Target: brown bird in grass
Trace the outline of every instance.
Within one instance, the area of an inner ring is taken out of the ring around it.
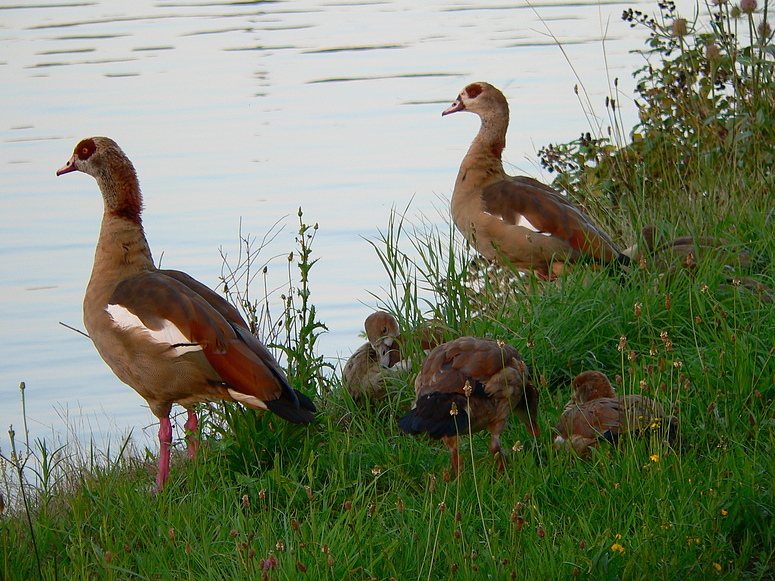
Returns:
[[[458,436],[487,429],[491,435],[490,452],[498,459],[498,471],[503,472],[500,437],[512,412],[523,421],[529,433],[534,437],[539,435],[537,420],[539,395],[531,380],[528,368],[515,348],[493,339],[470,337],[462,337],[436,347],[425,360],[415,383],[416,399],[411,410],[398,420],[400,429],[409,434],[427,433],[432,439],[441,439],[450,451],[452,466],[457,476],[463,464],[458,451]]]
[[[509,121],[509,106],[501,91],[484,81],[467,85],[443,115],[468,110],[481,118],[481,127],[461,165],[455,185],[451,205],[451,213],[456,226],[481,254],[491,261],[501,255],[520,271],[534,271],[545,279],[560,274],[568,263],[587,261],[605,264],[614,262],[629,265],[629,258],[618,251],[606,235],[582,211],[556,190],[532,178],[508,176],[504,171],[501,157]]]
[[[654,430],[661,429],[665,431],[665,437],[670,444],[680,438],[677,429],[677,421],[675,417],[666,415],[659,403],[645,396],[637,395],[618,396],[607,377],[599,371],[586,371],[574,378],[572,399],[566,406],[554,430],[556,434],[553,445],[559,450],[564,449],[573,450],[582,458],[587,458],[600,440],[615,442],[622,435],[637,435],[646,433],[648,429]]]
[[[356,350],[346,363],[342,373],[343,384],[357,403],[365,399],[378,400],[385,396],[391,378],[397,377],[411,369],[412,365],[410,348],[413,341],[419,344],[419,348],[426,352],[443,341],[443,332],[441,327],[432,322],[425,322],[412,332],[410,337],[401,337],[398,324],[394,316],[384,311],[378,311],[368,316],[365,322],[365,330],[369,341]]]
[[[648,225],[642,229],[641,237],[642,241],[642,247],[635,247],[631,253],[632,259],[638,261],[642,259],[646,260],[656,272],[672,274],[682,268],[687,269],[695,269],[701,262],[710,261],[732,268],[740,268],[745,269],[753,266],[756,261],[747,251],[733,249],[731,244],[725,238],[710,236],[685,236],[677,237],[671,240],[662,236],[656,226]]]
[[[79,142],[67,164],[56,172],[60,175],[78,170],[95,178],[103,196],[104,213],[91,276],[84,299],[84,324],[97,350],[116,375],[145,398],[155,416],[159,418],[160,459],[156,483],[161,490],[169,474],[170,450],[172,431],[169,416],[173,402],[188,408],[188,419],[185,426],[191,436],[199,423],[192,407],[195,403],[221,400],[238,401],[251,408],[270,411],[293,423],[313,422],[315,407],[310,398],[291,389],[283,370],[265,346],[249,332],[248,326],[236,309],[217,293],[182,272],[158,269],[154,264],[141,222],[142,196],[133,164],[115,142],[105,137],[92,137]],[[196,439],[189,437],[189,454],[196,455]]]

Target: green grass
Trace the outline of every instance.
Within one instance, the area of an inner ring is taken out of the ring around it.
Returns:
[[[771,146],[766,133],[775,115],[765,107],[773,93],[768,55],[724,37],[721,65],[744,80],[727,101],[717,100],[717,118],[706,114],[704,129],[718,122],[740,134],[719,145],[712,131],[690,132],[677,121],[699,124],[681,112],[703,95],[701,56],[710,39],[705,32],[670,38],[669,21],[661,28],[652,22],[651,56],[663,59],[645,85],[675,99],[648,104],[636,140],[613,150],[599,137],[556,149],[569,157],[557,180],[626,246],[637,241],[641,227],[655,222],[671,235],[723,235],[729,248],[748,251],[759,259],[750,271],[726,268],[711,260],[667,278],[651,267],[618,274],[583,267],[550,284],[477,265],[453,233],[395,215],[372,244],[386,271],[386,288],[373,292],[377,303],[396,314],[402,330],[436,317],[451,333],[498,337],[515,346],[534,369],[540,391],[540,438],[533,440],[519,422],[511,422],[502,439],[509,456],[505,473],[499,477],[484,434],[465,437],[461,452],[466,462],[459,478],[449,479],[449,455],[440,443],[400,434],[395,422],[413,401],[412,384],[422,356],[383,401],[355,407],[314,347],[323,327],[314,310],[314,229],[301,221],[296,256],[300,283],[294,283],[290,264],[283,312],[273,320],[265,298],[255,302],[257,261],[248,236],[239,264],[226,267],[225,287],[261,337],[281,351],[298,390],[318,392],[319,420],[302,428],[228,404],[202,409],[202,444],[197,462],[187,462],[182,441],[166,489],[156,496],[149,492],[155,471],[155,458],[72,447],[53,451],[42,441],[0,457],[5,512],[0,517],[0,579],[419,579],[774,579],[775,571],[775,313],[766,289],[775,287],[772,176],[770,165],[739,161],[767,159]],[[648,393],[678,417],[688,450],[673,450],[655,437],[602,445],[587,463],[553,450],[551,429],[569,396],[569,378],[586,369],[600,369],[617,381],[619,393]],[[676,69],[687,71],[682,102],[673,83]],[[758,119],[759,146],[750,134],[751,118]],[[752,288],[737,284],[743,276],[755,281]],[[691,164],[692,172],[678,171],[679,162]]]

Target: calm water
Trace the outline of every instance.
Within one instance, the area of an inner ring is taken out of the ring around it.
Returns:
[[[300,205],[308,223],[318,223],[311,297],[330,332],[320,342],[322,353],[333,360],[348,356],[362,341],[357,334],[387,279],[367,239],[375,239],[395,207],[439,223],[461,160],[479,125],[476,116],[461,114],[442,119],[440,113],[469,81],[487,80],[504,90],[512,106],[512,127],[505,156],[514,171],[549,180],[536,164],[536,149],[551,142],[569,141],[590,128],[572,88],[579,82],[546,28],[560,40],[600,116],[609,82],[619,76],[626,125],[635,122],[631,74],[643,59],[628,52],[642,46],[643,31],[633,32],[620,18],[622,10],[638,2],[542,2],[533,9],[522,0],[493,0],[483,7],[472,1],[318,2],[191,2],[111,1],[0,5],[0,225],[0,449],[8,449],[6,430],[11,423],[19,434],[23,425],[18,385],[25,380],[30,436],[76,437],[102,446],[133,429],[137,442],[154,441],[157,427],[143,400],[114,377],[88,340],[59,325],[60,321],[82,329],[81,302],[91,266],[103,206],[94,179],[79,173],[55,178],[80,138],[103,134],[115,139],[135,163],[146,199],[145,228],[156,259],[216,286],[221,267],[219,248],[236,256],[239,230],[261,237],[279,220],[285,227],[264,252],[267,257],[292,251]],[[270,287],[287,282],[287,267],[281,259],[269,266]],[[655,4],[640,3],[641,11],[656,12]]]

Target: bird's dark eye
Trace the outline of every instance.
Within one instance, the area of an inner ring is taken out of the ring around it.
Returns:
[[[95,153],[96,149],[96,145],[93,140],[90,138],[81,141],[77,146],[75,150],[80,160],[85,160]]]

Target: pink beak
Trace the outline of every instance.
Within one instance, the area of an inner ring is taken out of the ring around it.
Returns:
[[[77,170],[75,163],[76,157],[74,153],[70,160],[61,168],[57,170],[56,175],[59,176]]]
[[[465,106],[459,96],[448,109],[442,112],[442,116],[459,111],[465,110]]]

